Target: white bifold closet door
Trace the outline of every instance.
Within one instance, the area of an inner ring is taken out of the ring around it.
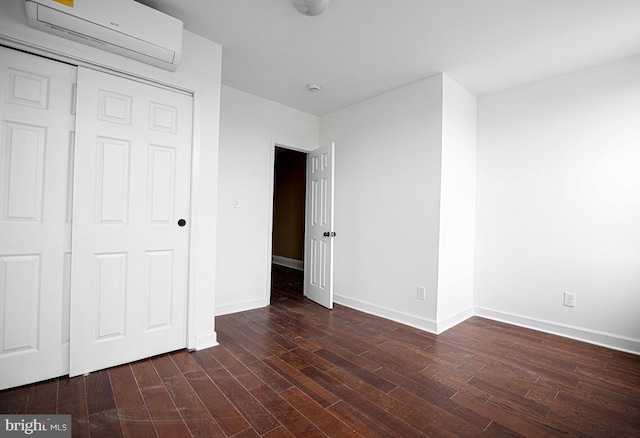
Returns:
[[[76,72],[75,67],[0,47],[0,322],[0,390],[62,375],[68,372],[69,342],[69,318],[70,218],[70,159],[73,149],[73,94]]]
[[[192,110],[192,96],[170,90],[79,67],[78,76],[76,139],[74,169],[71,286],[70,376],[76,375],[186,347],[188,251],[190,220],[190,189]]]
[[[67,374],[76,375],[186,347],[187,284],[192,120],[192,96],[171,90],[69,65],[0,47],[0,390]]]

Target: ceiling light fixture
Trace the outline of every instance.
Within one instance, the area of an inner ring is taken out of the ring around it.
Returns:
[[[320,14],[325,11],[329,4],[329,0],[292,0],[293,5],[297,11],[304,15],[309,16],[315,16]]]

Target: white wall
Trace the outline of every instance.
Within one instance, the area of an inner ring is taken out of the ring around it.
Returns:
[[[312,150],[318,147],[319,118],[229,87],[222,86],[219,168],[218,237],[216,276],[216,314],[220,315],[268,305],[269,301],[270,286],[272,205],[274,142],[283,146],[304,151]],[[238,197],[240,202],[240,208],[234,208],[234,201]]]
[[[480,98],[478,105],[477,195],[475,273],[475,307],[478,314],[640,353],[640,56],[561,76]],[[564,290],[577,294],[576,308],[562,307]]]
[[[335,194],[335,230],[334,293],[336,302],[435,332],[438,259],[442,117],[442,74],[351,106],[323,117],[321,121],[321,142],[336,141]],[[427,300],[417,300],[417,285],[427,287]]]
[[[476,159],[476,97],[444,74],[443,79],[443,117],[440,224],[438,287],[438,323],[437,332],[439,333],[473,315],[474,230],[475,224]]]
[[[194,92],[194,132],[193,147],[194,155],[191,228],[192,242],[190,252],[190,315],[196,317],[189,320],[189,348],[203,348],[217,344],[214,330],[215,274],[217,170],[221,63],[222,46],[188,32],[184,33],[183,56],[178,70],[174,73],[163,70],[107,52],[57,37],[27,27],[23,0],[3,0],[0,4],[0,43],[76,64],[96,66],[163,83]]]

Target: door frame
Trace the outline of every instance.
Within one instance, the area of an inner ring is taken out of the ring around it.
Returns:
[[[76,67],[84,67],[94,70],[182,93],[191,95],[193,99],[192,118],[191,154],[190,201],[190,226],[187,268],[188,276],[187,286],[186,323],[186,332],[185,347],[193,351],[218,345],[216,334],[198,335],[198,305],[197,287],[198,265],[198,240],[194,237],[198,235],[199,221],[195,220],[202,205],[198,192],[200,177],[199,167],[200,155],[199,128],[202,117],[204,102],[204,89],[200,84],[188,83],[173,78],[163,82],[154,77],[135,72],[125,68],[120,69],[93,61],[75,54],[74,49],[67,52],[57,51],[27,40],[10,37],[0,33],[0,44],[8,48],[65,63]],[[214,313],[212,309],[210,326],[214,325]],[[60,39],[66,45],[68,41]]]
[[[275,156],[276,147],[282,148],[302,153],[308,156],[312,150],[298,146],[292,146],[287,142],[283,142],[271,139],[269,169],[269,181],[268,183],[269,191],[267,241],[267,251],[266,256],[267,264],[266,283],[264,305],[266,306],[270,305],[273,246],[273,220],[274,208],[273,203],[275,179]],[[303,238],[306,238],[307,210],[306,204],[307,204],[306,196],[307,192],[307,179],[305,173],[305,225]],[[303,267],[303,271],[306,275],[306,263]],[[306,242],[305,247],[306,250]]]

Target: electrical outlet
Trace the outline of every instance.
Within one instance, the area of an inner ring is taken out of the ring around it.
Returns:
[[[564,300],[563,302],[564,306],[575,308],[576,297],[575,293],[568,292],[564,292]]]
[[[422,286],[418,286],[417,289],[417,298],[420,300],[425,300],[426,296],[426,287]]]

